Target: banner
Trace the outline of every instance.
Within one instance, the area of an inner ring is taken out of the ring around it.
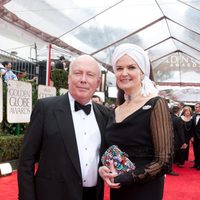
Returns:
[[[31,83],[29,83],[21,81],[17,81],[9,80],[7,84],[7,121],[10,123],[26,123],[30,122],[30,117],[32,110],[32,87]]]
[[[39,85],[38,88],[38,99],[46,98],[47,97],[56,96],[56,88],[54,87],[42,85]]]
[[[68,90],[69,89],[61,88],[59,90],[59,94],[60,96],[66,94]]]
[[[3,118],[3,91],[2,78],[0,78],[0,124],[2,122]]]

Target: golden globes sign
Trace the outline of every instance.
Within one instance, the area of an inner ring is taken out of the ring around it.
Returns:
[[[0,124],[2,122],[3,118],[3,91],[2,80],[0,77]]]
[[[7,121],[10,123],[26,123],[30,122],[30,117],[32,110],[32,85],[29,83],[21,81],[17,81],[9,80],[7,84]]]
[[[38,88],[38,99],[46,98],[47,97],[56,96],[56,88],[54,87],[42,85],[39,85]]]

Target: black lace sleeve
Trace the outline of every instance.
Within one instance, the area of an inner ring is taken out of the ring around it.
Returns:
[[[142,168],[139,168],[133,171],[129,171],[128,173],[120,175],[115,178],[114,182],[119,183],[122,185],[128,185],[136,183],[145,182],[162,175],[166,173],[171,167],[172,163],[173,145],[172,140],[173,136],[172,127],[172,123],[170,115],[168,106],[166,102],[163,98],[159,98],[155,104],[151,114],[150,125],[151,127],[152,139],[154,147],[154,154],[155,156],[152,162]]]

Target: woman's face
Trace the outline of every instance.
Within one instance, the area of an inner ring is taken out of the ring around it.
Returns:
[[[115,72],[116,78],[116,82],[119,88],[125,91],[126,92],[131,92],[134,90],[141,88],[141,81],[143,74],[137,63],[129,56],[127,55],[123,55],[116,63]]]
[[[186,111],[185,109],[184,116],[191,116],[191,114],[188,108]]]

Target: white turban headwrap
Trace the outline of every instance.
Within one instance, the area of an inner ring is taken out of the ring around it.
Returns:
[[[116,48],[112,56],[112,66],[115,73],[116,62],[122,57],[122,56],[127,55],[131,57],[138,65],[144,74],[144,77],[142,81],[142,86],[141,93],[143,96],[147,96],[151,94],[157,94],[158,92],[153,82],[149,79],[150,73],[150,63],[149,58],[146,52],[140,47],[136,45],[128,43],[124,43],[126,44],[122,44],[117,47]]]

